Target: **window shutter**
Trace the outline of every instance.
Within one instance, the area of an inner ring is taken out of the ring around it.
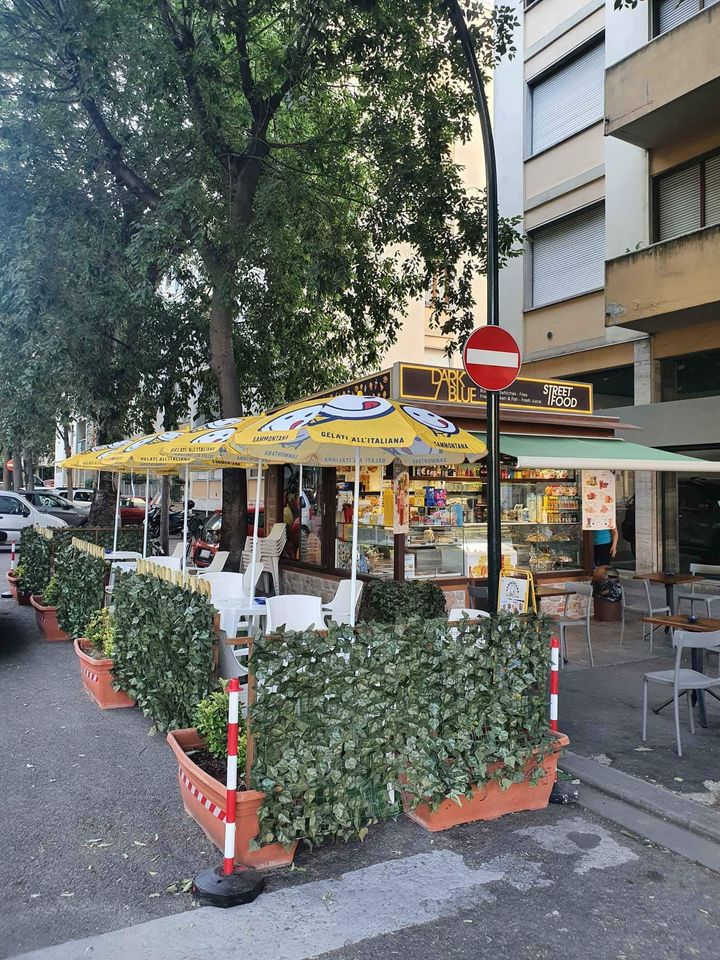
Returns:
[[[656,30],[656,36],[668,31],[689,19],[701,10],[700,0],[656,0],[655,12]]]
[[[532,152],[536,153],[565,139],[594,122],[602,119],[604,115],[604,80],[605,58],[604,43],[601,42],[588,50],[562,68],[531,87],[532,141]]]
[[[720,155],[716,155],[705,162],[705,225],[710,226],[720,224]]]
[[[658,240],[662,241],[701,228],[701,173],[699,164],[694,165],[661,177],[658,182],[658,223],[659,231]]]
[[[547,227],[540,228],[532,234],[532,306],[538,306],[584,293],[603,286],[604,280],[605,246],[604,206],[595,206]]]

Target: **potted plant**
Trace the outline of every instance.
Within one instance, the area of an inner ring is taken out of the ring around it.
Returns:
[[[29,606],[31,602],[31,593],[20,588],[20,582],[24,573],[23,565],[19,564],[15,570],[11,570],[7,572],[6,577],[10,586],[11,592],[19,605]]]
[[[178,762],[178,780],[185,810],[198,824],[219,850],[224,850],[225,826],[228,696],[224,689],[211,694],[197,705],[194,718],[195,728],[173,730],[166,736]],[[292,844],[288,850],[279,842],[251,849],[252,843],[259,833],[258,810],[265,796],[264,792],[248,789],[240,781],[245,767],[246,737],[241,725],[238,747],[238,786],[236,798],[235,862],[259,869],[287,866],[292,863],[297,843]]]
[[[485,783],[471,786],[469,794],[442,800],[436,804],[422,801],[413,806],[415,798],[407,793],[403,793],[403,804],[406,815],[430,831],[435,832],[474,821],[494,819],[506,814],[545,808],[548,804],[555,779],[560,750],[570,742],[566,735],[557,732],[553,737],[548,749],[544,754],[536,749],[520,770],[519,776],[514,774],[501,763],[494,764],[487,768]]]
[[[32,595],[30,599],[31,605],[35,608],[37,623],[43,633],[45,640],[50,642],[70,640],[70,635],[59,627],[57,616],[57,606],[59,598],[59,586],[57,577],[53,575],[41,595]]]
[[[81,678],[86,690],[102,709],[110,709],[135,706],[135,701],[123,691],[115,689],[113,673],[113,650],[115,629],[112,615],[108,608],[101,608],[90,621],[84,638],[75,639],[74,644],[75,650],[80,662]]]

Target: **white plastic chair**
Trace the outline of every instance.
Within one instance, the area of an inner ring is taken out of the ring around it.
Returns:
[[[192,575],[200,573],[204,574],[222,572],[229,556],[229,551],[216,551],[210,563],[207,567],[201,567],[193,566],[187,568],[187,572]]]
[[[679,716],[679,697],[683,694],[687,696],[690,731],[694,735],[694,722],[691,699],[691,691],[696,690],[703,691],[720,686],[720,677],[712,677],[702,672],[682,667],[682,657],[684,649],[712,650],[720,653],[720,631],[699,633],[677,630],[673,632],[673,644],[676,648],[675,666],[673,670],[658,671],[646,673],[643,679],[643,704],[642,741],[646,742],[647,736],[648,684],[655,683],[672,686],[677,750],[678,756],[682,757],[682,749]]]
[[[243,574],[231,572],[198,573],[198,578],[206,580],[211,584],[211,597],[213,601],[238,601],[249,600],[252,590],[250,570],[246,570]],[[256,563],[255,580],[256,585],[264,570],[263,563]]]
[[[483,610],[469,608],[452,608],[447,616],[450,623],[459,622],[466,618],[471,622],[476,621],[482,618],[486,618],[491,615],[487,612]]]
[[[182,569],[182,556],[178,557],[173,555],[171,556],[166,556],[152,557],[148,558],[151,562],[156,564],[159,566],[178,571]]]
[[[680,605],[683,600],[688,600],[690,603],[690,613],[694,614],[694,604],[699,603],[704,604],[706,608],[706,613],[708,618],[712,617],[711,606],[716,603],[720,605],[720,593],[696,593],[696,587],[700,585],[694,581],[691,585],[690,593],[678,593],[677,600],[678,613]],[[690,563],[690,573],[704,575],[716,578],[715,583],[720,579],[720,565],[715,565],[695,563]],[[700,581],[703,582],[714,582],[712,581]]]
[[[553,618],[560,631],[561,654],[561,666],[568,661],[567,650],[566,631],[573,627],[580,627],[584,625],[591,667],[595,667],[590,632],[590,620],[592,608],[592,598],[593,592],[591,584],[568,582],[562,586],[567,592],[586,597],[586,612],[583,618],[570,618],[563,615]],[[564,606],[567,607],[567,598]]]
[[[284,626],[287,631],[319,630],[326,630],[323,615],[321,598],[307,595],[283,595],[266,599],[267,615],[267,632],[273,632]]]
[[[332,621],[340,625],[351,623],[351,580],[344,579],[339,582],[337,590],[332,600],[322,606],[323,614],[326,622]],[[356,612],[358,607],[364,586],[363,582],[357,581],[356,586]]]
[[[646,597],[647,607],[626,603],[625,588],[622,581],[630,578],[621,574],[621,589],[622,593],[620,645],[622,646],[625,628],[626,610],[639,613],[646,617],[652,617],[656,615],[672,613],[668,604],[654,606],[650,588],[650,581],[646,579],[641,581],[644,586]],[[653,651],[654,632],[656,625],[643,623],[642,630],[642,640],[646,639],[649,627],[650,652]]]

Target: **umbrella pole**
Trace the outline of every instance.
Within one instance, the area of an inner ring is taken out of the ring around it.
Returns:
[[[357,584],[358,542],[359,487],[360,477],[360,450],[358,446],[355,455],[355,471],[354,480],[353,513],[352,547],[351,560],[351,583],[350,606],[350,622],[351,626],[355,627],[355,615]]]
[[[185,469],[184,509],[183,543],[182,564],[182,571],[185,572],[187,563],[187,546],[188,524],[188,512],[189,490],[189,463]]]
[[[117,552],[118,542],[118,531],[120,515],[120,496],[122,473],[117,473],[117,488],[116,501],[114,526],[113,547],[113,553]]]
[[[260,502],[262,467],[262,461],[258,459],[257,469],[255,504],[253,538],[250,575],[251,575],[250,596],[251,605],[254,601],[256,584],[256,571],[257,553],[259,534],[259,524]]]
[[[149,491],[150,471],[148,467],[146,474],[145,501],[144,523],[143,544],[143,559],[147,558],[148,530],[149,496]]]

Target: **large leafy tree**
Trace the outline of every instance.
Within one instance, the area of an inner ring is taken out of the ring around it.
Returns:
[[[240,415],[252,406],[282,401],[372,365],[394,337],[408,295],[417,294],[439,277],[436,317],[445,332],[459,339],[473,324],[472,275],[484,269],[485,221],[482,196],[467,190],[453,156],[453,143],[469,137],[473,110],[462,55],[446,19],[444,3],[431,0],[0,0],[0,81],[6,96],[4,108],[30,127],[42,126],[64,156],[87,155],[105,172],[107,187],[138,202],[135,251],[140,261],[183,272],[208,304],[209,363],[223,416]],[[487,14],[476,0],[465,5],[482,63],[489,67],[507,49],[512,13],[502,6]],[[245,536],[244,472],[226,471],[224,487],[224,542],[236,556]]]
[[[96,426],[100,443],[122,438],[130,430],[151,428],[159,407],[170,421],[176,421],[194,387],[193,348],[198,340],[195,324],[189,320],[185,307],[162,297],[152,276],[135,262],[132,245],[139,202],[134,197],[95,196],[98,186],[89,175],[81,188],[62,171],[53,170],[53,155],[36,137],[31,155],[27,143],[5,130],[0,153],[0,324],[0,363],[6,374],[0,387],[0,434],[6,445],[23,449],[32,460],[53,450],[56,425],[77,416],[89,416]],[[92,520],[108,519],[114,509],[108,476],[103,477]]]

